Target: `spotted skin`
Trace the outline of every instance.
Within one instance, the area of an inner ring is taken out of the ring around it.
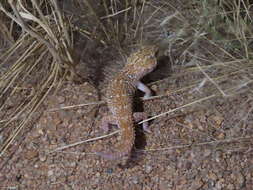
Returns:
[[[145,46],[129,56],[126,66],[121,70],[108,86],[106,95],[108,107],[112,115],[106,116],[102,119],[102,127],[104,131],[108,131],[109,124],[114,124],[121,128],[121,140],[118,146],[106,152],[96,152],[96,154],[106,159],[113,160],[118,159],[130,154],[135,140],[134,121],[137,122],[147,118],[146,113],[139,112],[133,113],[132,108],[133,108],[132,104],[133,96],[137,88],[145,93],[144,99],[150,97],[151,93],[148,87],[143,84],[140,79],[147,74],[153,71],[157,64],[156,54],[159,49],[155,46]],[[143,125],[144,130],[149,132],[147,122],[144,122]]]

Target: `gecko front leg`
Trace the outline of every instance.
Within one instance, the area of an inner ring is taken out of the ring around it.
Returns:
[[[138,89],[145,93],[144,97],[143,98],[144,100],[150,97],[151,97],[152,93],[150,89],[143,83],[139,81],[138,83],[137,81],[137,85],[136,85]]]

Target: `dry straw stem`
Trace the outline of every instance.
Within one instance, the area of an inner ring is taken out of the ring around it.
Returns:
[[[102,27],[103,31],[109,41],[110,38],[109,35],[107,32],[106,28],[102,22],[101,22],[99,17],[96,12],[91,5],[88,0],[84,0],[84,2],[90,11],[94,16],[96,20],[100,25]]]
[[[0,33],[2,36],[3,40],[5,40],[8,44],[12,44],[14,43],[14,39],[12,35],[12,33],[5,24],[2,20],[1,20],[0,21]],[[1,49],[3,47],[0,47],[0,51]],[[0,19],[3,19],[1,17]]]
[[[105,46],[108,46],[107,42],[102,39],[97,35],[86,30],[73,25],[73,24],[70,23],[70,25],[72,29],[77,31],[81,34],[85,36],[87,38],[91,40],[96,40],[98,41]]]
[[[206,77],[206,78],[214,84],[224,97],[227,96],[218,84],[210,77],[209,76],[200,66],[196,61],[196,64],[199,69]]]
[[[109,134],[93,138],[82,141],[81,141],[64,146],[60,147],[59,147],[53,150],[48,152],[48,153],[52,153],[63,150],[69,148],[85,143],[86,143],[99,140],[102,139],[107,138],[116,134],[120,132],[120,130],[116,130],[118,131],[115,131]]]
[[[128,8],[121,10],[112,14],[109,14],[105,16],[99,18],[102,19],[113,17],[117,15],[125,12],[131,9],[131,7],[128,7]]]
[[[62,110],[77,109],[81,107],[95,105],[99,105],[107,103],[104,101],[99,101],[97,102],[92,102],[81,104],[76,105],[66,106],[59,108],[54,108],[47,111],[49,112],[53,112]]]
[[[229,138],[230,139],[218,140],[210,141],[197,143],[191,144],[189,144],[174,146],[162,148],[153,149],[149,149],[138,151],[139,152],[143,152],[164,151],[175,149],[180,149],[190,147],[196,146],[200,146],[216,144],[226,143],[237,142],[241,142],[242,140],[251,139],[253,138],[253,136],[244,136],[246,137]]]

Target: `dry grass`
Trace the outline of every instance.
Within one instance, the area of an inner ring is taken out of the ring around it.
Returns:
[[[60,7],[54,0],[26,1],[15,1],[10,0],[0,2],[0,34],[1,52],[0,59],[1,75],[0,80],[1,96],[1,117],[1,132],[6,128],[10,128],[9,133],[3,135],[3,142],[1,146],[1,155],[6,151],[15,138],[33,117],[49,93],[56,92],[64,80],[82,81],[75,71],[75,67],[79,62],[79,58],[75,50],[74,40],[76,36],[84,36],[89,41],[116,49],[123,54],[130,47],[148,43],[158,43],[175,67],[181,64],[185,75],[191,74],[202,77],[198,80],[189,81],[180,88],[173,91],[178,92],[185,92],[193,89],[203,92],[204,96],[184,106],[191,106],[205,100],[218,96],[229,97],[244,93],[252,93],[251,87],[252,79],[252,13],[250,1],[231,1],[227,0],[213,1],[189,1],[185,3],[162,1],[143,1],[139,0],[131,1],[109,1],[103,0],[96,4],[86,0],[73,2],[73,9],[63,8],[71,3],[63,1]],[[10,99],[18,95],[20,96],[11,112],[5,113]],[[165,94],[152,98],[159,98],[170,95]],[[18,121],[18,125],[12,126],[14,121]],[[169,113],[163,113],[157,116],[165,115]],[[76,15],[73,10],[77,11]]]
[[[23,91],[27,91],[26,95],[19,102],[17,101],[16,109],[4,119],[2,129],[8,127],[15,119],[19,118],[23,115],[26,115],[19,122],[19,123],[8,136],[1,147],[1,153],[2,155],[17,135],[26,125],[46,97],[53,89],[57,89],[65,78],[74,76],[73,67],[75,63],[75,58],[73,52],[73,43],[71,30],[69,30],[69,20],[62,15],[56,1],[45,2],[41,1],[38,5],[34,0],[31,5],[25,2],[17,2],[9,0],[5,5],[1,2],[0,9],[6,16],[1,18],[7,20],[5,27],[10,30],[0,32],[9,36],[13,36],[14,41],[9,40],[9,44],[0,58],[1,62],[1,68],[6,70],[1,76],[1,98],[2,102],[1,109],[3,112],[6,108],[5,104],[13,95],[17,94],[21,95]],[[10,39],[4,37],[2,39]],[[21,29],[23,31],[17,32]]]

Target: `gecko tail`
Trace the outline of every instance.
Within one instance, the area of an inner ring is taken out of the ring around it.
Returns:
[[[101,157],[106,159],[109,160],[115,160],[123,158],[125,156],[129,155],[130,153],[130,151],[121,152],[117,152],[109,151],[111,152],[107,151],[109,152],[95,152],[96,155],[101,156]]]
[[[135,138],[135,134],[133,124],[132,126],[128,124],[128,127],[121,127],[124,129],[122,133],[121,139],[121,143],[113,150],[112,149],[108,151],[100,152],[95,152],[96,155],[101,156],[101,157],[109,160],[113,160],[120,159],[130,154],[134,144]]]
[[[96,155],[101,156],[101,157],[106,159],[109,160],[114,160],[121,159],[126,156],[128,156],[131,152],[133,146],[134,136],[132,140],[129,140],[129,139],[122,142],[119,146],[115,147],[115,150],[103,151],[99,152],[95,152]]]

